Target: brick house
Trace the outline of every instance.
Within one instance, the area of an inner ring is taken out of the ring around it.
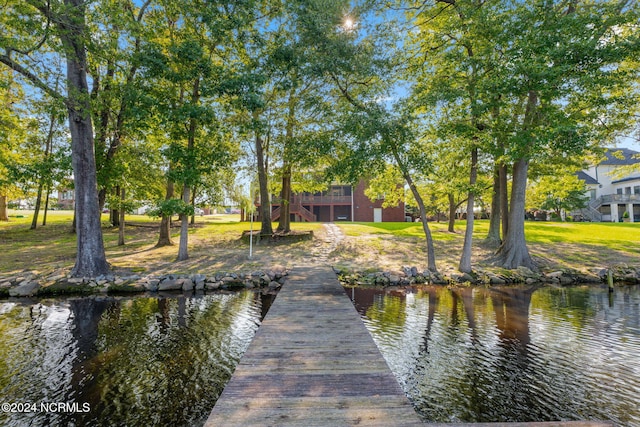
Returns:
[[[397,206],[389,208],[382,208],[383,196],[373,201],[368,198],[364,192],[367,187],[367,181],[361,180],[356,186],[339,184],[331,184],[328,190],[322,192],[293,194],[290,203],[291,222],[299,222],[303,221],[312,222],[354,221],[361,222],[405,222],[405,207],[403,201]],[[278,220],[280,216],[280,201],[278,197],[272,197],[272,221]],[[256,206],[260,206],[260,200],[255,201]]]
[[[58,208],[64,210],[73,210],[75,207],[75,194],[74,189],[62,188],[57,190]]]

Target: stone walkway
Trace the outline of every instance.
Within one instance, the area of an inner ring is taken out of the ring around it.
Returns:
[[[304,257],[301,264],[304,265],[328,265],[332,264],[329,262],[330,254],[336,250],[345,237],[340,227],[332,223],[323,223],[323,233],[317,233],[314,239],[314,243],[308,256]]]
[[[324,243],[320,251],[320,255],[317,257],[317,261],[324,263],[328,262],[329,255],[334,251],[335,251],[344,238],[345,237],[340,228],[336,225],[332,223],[326,223],[322,225],[327,233],[323,243]]]

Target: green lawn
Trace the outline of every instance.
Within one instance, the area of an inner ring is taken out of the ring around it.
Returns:
[[[527,221],[524,226],[530,253],[543,270],[556,270],[562,268],[585,270],[621,264],[640,265],[640,223],[581,223],[531,222]],[[349,268],[367,267],[373,269],[380,268],[393,269],[400,265],[411,265],[426,266],[426,247],[421,223],[339,223],[347,238],[339,254],[339,264]],[[457,269],[463,243],[465,221],[456,221],[454,234],[447,231],[448,223],[429,223],[433,238],[438,269]],[[473,262],[477,265],[484,264],[492,258],[496,248],[484,243],[489,224],[488,220],[477,220],[474,227]]]
[[[196,217],[196,225],[189,230],[189,262],[175,263],[180,225],[175,221],[172,233],[175,246],[156,248],[159,220],[143,215],[126,215],[125,246],[117,246],[118,230],[108,225],[108,215],[103,214],[103,233],[107,258],[114,267],[132,269],[136,271],[242,271],[260,268],[274,264],[297,265],[315,257],[324,239],[322,223],[292,223],[293,230],[311,230],[321,237],[317,241],[283,245],[254,247],[254,258],[248,259],[248,245],[240,240],[241,233],[251,227],[249,223],[239,223],[239,215],[212,215]],[[582,223],[526,222],[525,227],[530,252],[547,268],[588,268],[619,263],[638,264],[640,253],[640,223]],[[33,212],[12,210],[9,222],[0,222],[0,274],[12,274],[25,270],[46,271],[71,268],[75,260],[76,243],[74,235],[70,233],[72,211],[49,211],[47,226],[29,230]],[[356,223],[338,222],[346,237],[332,255],[332,264],[371,268],[396,268],[402,265],[421,265],[426,263],[426,253],[421,223]],[[464,237],[464,220],[455,224],[456,233],[447,232],[447,223],[430,223],[439,266],[457,266]],[[489,259],[495,249],[482,244],[488,229],[488,220],[476,221],[474,240],[474,263]],[[260,223],[254,223],[254,229],[259,229]]]
[[[174,246],[155,248],[158,237],[159,220],[145,215],[126,215],[125,246],[118,246],[118,229],[110,226],[107,213],[102,215],[104,243],[107,259],[114,267],[131,269],[140,272],[163,268],[194,272],[208,269],[235,271],[247,268],[259,268],[258,261],[247,261],[248,245],[240,240],[241,233],[252,226],[247,222],[239,222],[239,215],[218,215],[196,216],[195,225],[189,229],[189,248],[190,260],[179,265],[175,264],[180,232],[179,223],[175,218],[172,230]],[[37,230],[29,230],[33,211],[10,211],[8,222],[0,222],[0,274],[14,274],[24,270],[45,272],[53,270],[71,268],[75,262],[76,236],[71,231],[73,211],[49,211],[46,226],[41,226],[41,215]],[[265,262],[287,260],[292,251],[306,252],[305,242],[270,249],[265,246],[255,248],[254,253]],[[292,223],[292,230],[316,231],[322,228],[322,224]],[[253,223],[254,230],[260,229],[260,223]]]
[[[614,249],[636,249],[640,244],[640,223],[588,223],[536,222],[526,221],[525,226],[526,239],[530,243],[548,243],[557,242],[591,244],[598,244]],[[339,223],[348,236],[359,236],[367,234],[424,237],[421,223]],[[464,232],[465,221],[457,221],[455,225],[456,234],[447,233],[447,224],[443,222],[438,223],[430,222],[429,226],[434,236],[434,240],[448,240]],[[477,220],[474,224],[474,238],[484,238],[488,231],[489,224],[487,220]]]

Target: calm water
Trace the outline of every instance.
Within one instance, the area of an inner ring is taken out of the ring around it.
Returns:
[[[442,422],[593,420],[610,420],[621,426],[640,426],[640,290],[639,286],[619,287],[611,297],[606,288],[590,287],[555,288],[551,287],[486,289],[470,288],[451,289],[425,286],[403,291],[384,291],[351,288],[347,290],[391,368],[424,420]]]
[[[23,426],[75,425],[80,426],[190,426],[203,424],[241,356],[245,351],[273,297],[263,297],[253,291],[192,297],[135,297],[131,298],[97,297],[32,301],[0,301],[0,402],[17,404],[34,403],[38,407],[23,408],[27,413],[0,413],[0,425]],[[40,403],[67,403],[72,407],[47,413],[42,411]]]

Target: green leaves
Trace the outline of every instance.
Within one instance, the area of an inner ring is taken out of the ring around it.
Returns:
[[[157,201],[155,207],[147,212],[147,215],[154,217],[170,216],[177,215],[186,216],[190,216],[194,214],[194,207],[192,204],[186,203],[181,199],[170,199],[168,200]]]
[[[527,206],[531,209],[553,210],[559,216],[561,210],[571,211],[584,208],[590,197],[585,195],[586,189],[584,182],[579,180],[576,175],[562,175],[560,176],[545,176],[541,178],[536,182],[532,184],[530,193],[527,200]]]

